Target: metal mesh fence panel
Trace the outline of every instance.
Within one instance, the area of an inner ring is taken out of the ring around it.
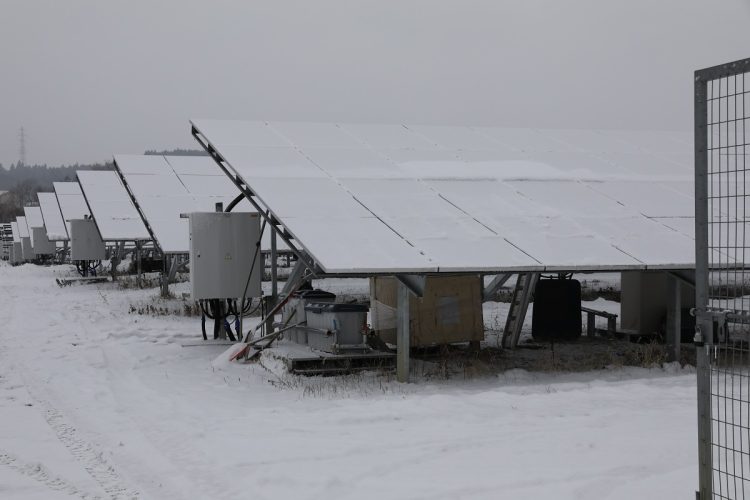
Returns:
[[[750,247],[750,219],[746,211],[750,208],[750,176],[746,159],[750,144],[750,59],[700,71],[696,75],[696,289],[703,345],[699,346],[698,389],[701,483],[700,498],[725,499],[750,499],[750,271],[745,265]]]

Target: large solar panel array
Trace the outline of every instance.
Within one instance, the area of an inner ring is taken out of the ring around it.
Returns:
[[[215,210],[215,204],[221,202],[226,207],[239,193],[232,181],[217,168],[214,160],[206,156],[117,155],[115,155],[115,165],[133,202],[141,212],[143,220],[161,251],[167,254],[184,254],[189,252],[189,235],[188,220],[180,217],[181,214],[196,212],[211,212]],[[253,208],[247,201],[243,201],[233,211],[249,211]]]
[[[69,239],[67,229],[59,205],[57,196],[53,193],[43,193],[39,192],[37,195],[46,231],[47,237],[50,241],[66,241]]]
[[[327,273],[540,270],[578,270],[648,268],[693,268],[692,144],[689,134],[622,131],[549,130],[360,124],[322,124],[195,120],[192,125],[204,142],[208,143]]]
[[[78,180],[84,197],[103,240],[109,242],[138,241],[151,241],[150,236],[136,208],[130,198],[117,172],[113,171],[95,171],[77,171]]]
[[[70,234],[70,221],[92,216],[90,212],[78,182],[55,182],[53,185],[62,217],[65,222],[67,235]]]

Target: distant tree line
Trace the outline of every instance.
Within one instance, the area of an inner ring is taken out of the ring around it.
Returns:
[[[8,191],[0,197],[0,222],[8,222],[23,214],[23,207],[37,202],[36,192],[53,192],[53,182],[76,181],[76,170],[108,170],[113,168],[112,163],[77,164],[52,167],[45,164],[39,165],[24,165],[19,162],[7,168],[0,165],[0,191]]]
[[[76,181],[76,170],[110,170],[114,168],[113,162],[65,165],[51,167],[45,164],[37,165],[25,165],[20,163],[13,163],[8,169],[0,165],[0,191],[8,191],[4,194],[0,194],[0,222],[8,222],[23,214],[23,207],[37,202],[36,192],[53,192],[53,182],[67,182]],[[197,156],[206,156],[206,151],[184,149],[161,150],[148,150],[143,154],[150,155]]]

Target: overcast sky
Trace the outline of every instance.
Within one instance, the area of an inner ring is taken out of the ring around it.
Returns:
[[[548,127],[690,129],[692,122],[692,72],[696,69],[750,56],[750,0],[372,0],[229,1],[201,0],[82,1],[78,0],[0,0],[0,163],[7,166],[19,158],[18,131],[23,124],[27,132],[27,163],[64,163],[102,161],[117,153],[141,153],[147,149],[196,148],[187,124],[190,117],[283,120],[477,124]]]

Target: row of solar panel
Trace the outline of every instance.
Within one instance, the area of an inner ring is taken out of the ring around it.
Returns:
[[[508,269],[587,269],[665,267],[693,267],[693,197],[690,138],[684,134],[664,132],[582,131],[354,124],[276,123],[202,120],[192,122],[197,136],[209,144],[224,166],[255,193],[258,200],[325,271],[333,273],[376,272],[493,271]],[[240,193],[232,180],[207,157],[115,156],[116,171],[78,171],[79,186],[55,186],[55,193],[40,193],[39,201],[44,225],[51,240],[68,239],[65,221],[91,211],[104,241],[152,241],[165,253],[186,253],[189,245],[187,225],[180,213],[213,210],[216,202],[227,203]],[[725,213],[744,218],[741,207],[725,207]],[[67,216],[65,207],[74,206],[75,215]],[[246,202],[236,210],[252,210]]]

